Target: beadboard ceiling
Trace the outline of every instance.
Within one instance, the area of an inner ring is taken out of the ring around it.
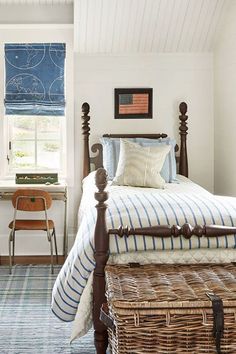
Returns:
[[[40,16],[50,23],[50,15],[55,24],[54,18],[47,8],[56,14],[60,13],[60,23],[73,23],[73,5],[74,7],[74,30],[75,50],[84,54],[107,53],[155,53],[178,52],[209,52],[213,50],[216,41],[219,24],[227,11],[228,2],[236,0],[0,0],[0,9],[3,15],[2,23],[7,23],[9,16],[9,22],[14,23],[15,17],[11,21],[14,5],[23,6],[29,5],[37,10],[32,19],[27,17],[27,10],[24,16],[19,17],[19,23],[28,23],[43,22]],[[71,17],[66,15],[66,8],[71,9]],[[44,8],[39,11],[39,6],[44,4]]]
[[[74,0],[75,12],[75,29],[77,32],[75,38],[78,42],[76,43],[77,49],[80,53],[138,53],[183,52],[208,52],[213,50],[217,32],[217,27],[224,13],[228,0]]]

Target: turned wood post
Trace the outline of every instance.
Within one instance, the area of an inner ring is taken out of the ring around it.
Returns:
[[[93,312],[94,334],[95,346],[98,354],[105,354],[108,344],[108,338],[107,329],[105,325],[99,319],[100,315],[100,311],[102,304],[106,302],[105,291],[105,271],[104,271],[109,255],[109,236],[107,230],[105,217],[107,206],[105,202],[108,198],[108,193],[104,191],[107,185],[107,174],[105,169],[99,168],[96,173],[95,179],[98,190],[95,194],[95,199],[99,202],[96,206],[97,210],[97,218],[94,237],[95,241],[95,247],[94,256],[96,264],[95,266],[93,282]]]
[[[188,116],[186,115],[187,109],[187,105],[185,102],[181,102],[179,106],[179,110],[181,114],[179,117],[180,121],[179,131],[181,143],[180,141],[180,152],[179,169],[179,173],[184,176],[188,177],[188,167],[187,148],[187,130],[188,132],[187,122]]]
[[[83,149],[83,178],[85,178],[90,172],[90,165],[89,146],[89,142],[90,128],[89,124],[90,118],[89,114],[90,108],[89,104],[85,102],[82,106],[82,113],[83,113],[82,117],[81,117],[83,121],[82,124],[82,133],[84,138]]]
[[[212,237],[230,235],[236,234],[236,227],[233,227],[221,225],[197,225],[193,226],[188,223],[186,223],[181,226],[177,225],[169,226],[171,225],[161,225],[153,226],[142,228],[131,228],[127,226],[121,226],[117,229],[109,229],[108,232],[109,235],[117,235],[120,237],[124,237],[124,236],[128,237],[131,235],[142,235],[156,237],[160,237],[164,238],[174,236],[172,237],[177,237],[182,236],[186,239],[190,239],[192,236],[196,236],[200,238],[203,237]]]

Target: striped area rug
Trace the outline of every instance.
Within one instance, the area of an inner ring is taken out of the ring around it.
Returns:
[[[0,353],[3,354],[41,354],[45,353],[52,354],[94,354],[93,337],[92,332],[82,338],[77,340],[70,345],[69,342],[71,332],[72,324],[59,321],[52,313],[50,309],[52,286],[61,267],[55,265],[55,275],[50,275],[50,266],[39,265],[35,266],[30,265],[28,266],[14,266],[11,277],[8,273],[8,267],[0,266]]]

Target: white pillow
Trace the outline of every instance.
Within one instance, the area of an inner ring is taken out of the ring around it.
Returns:
[[[169,152],[171,148],[171,145],[149,146],[141,146],[135,143],[124,139],[120,139],[120,153],[119,160],[115,177],[113,180],[112,184],[145,187],[160,188],[164,188],[165,180],[161,177],[160,172],[164,163],[166,156]]]

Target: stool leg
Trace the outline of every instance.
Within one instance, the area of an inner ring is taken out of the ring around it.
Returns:
[[[56,235],[55,228],[53,228],[53,232],[54,242],[55,247],[56,259],[57,265],[58,263],[58,255],[57,246]]]
[[[51,258],[51,274],[54,274],[53,261],[53,248],[52,237],[50,237],[50,241],[48,242],[50,242],[50,246]]]
[[[9,274],[12,274],[12,243],[11,245],[12,239],[12,235],[13,231],[11,231],[9,237]]]
[[[14,263],[15,249],[15,231],[13,231],[13,246],[12,259],[12,263],[14,266],[15,261]]]

